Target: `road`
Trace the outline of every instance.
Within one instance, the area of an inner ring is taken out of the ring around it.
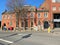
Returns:
[[[53,33],[41,32],[22,32],[24,33],[18,32],[0,32],[0,45],[60,45],[60,32],[58,33]]]

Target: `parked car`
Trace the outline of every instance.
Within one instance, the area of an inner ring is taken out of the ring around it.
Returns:
[[[13,27],[9,27],[8,30],[13,30],[14,28]]]

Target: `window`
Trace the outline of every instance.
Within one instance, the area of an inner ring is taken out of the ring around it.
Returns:
[[[8,18],[9,20],[9,15]]]
[[[38,18],[40,18],[40,13],[38,13]]]
[[[12,15],[9,16],[11,20],[12,16]]]
[[[59,4],[60,0],[52,0],[53,3],[58,2]]]
[[[12,21],[8,24],[11,26],[12,25]]]
[[[59,10],[60,12],[60,8],[59,6]]]
[[[7,19],[7,15],[3,15],[5,16],[2,18]]]
[[[12,19],[12,15],[8,15],[8,19]]]
[[[48,13],[46,11],[44,14],[45,19],[46,18],[48,17]]]
[[[56,7],[54,5],[52,9],[54,12],[56,9]]]
[[[34,11],[34,8],[29,9],[32,11]]]
[[[55,1],[57,0],[52,0],[53,3],[57,2]]]
[[[32,19],[34,17],[33,13],[31,13],[30,16]]]

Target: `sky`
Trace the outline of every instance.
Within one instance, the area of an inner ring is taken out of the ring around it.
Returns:
[[[40,5],[45,1],[43,0],[27,0],[26,4],[27,2],[27,4],[32,6],[36,6],[37,8],[41,6]],[[0,20],[2,20],[2,12],[4,12],[6,8],[6,1],[8,0],[0,0]]]

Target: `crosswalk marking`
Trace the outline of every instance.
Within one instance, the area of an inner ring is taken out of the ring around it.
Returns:
[[[0,41],[3,41],[9,43],[14,43],[12,41],[4,40],[5,39],[0,39]]]
[[[0,38],[0,42],[1,41],[8,43],[12,43],[11,44],[15,42],[13,41],[11,41]],[[26,34],[18,34],[16,35],[23,36],[28,35]]]

